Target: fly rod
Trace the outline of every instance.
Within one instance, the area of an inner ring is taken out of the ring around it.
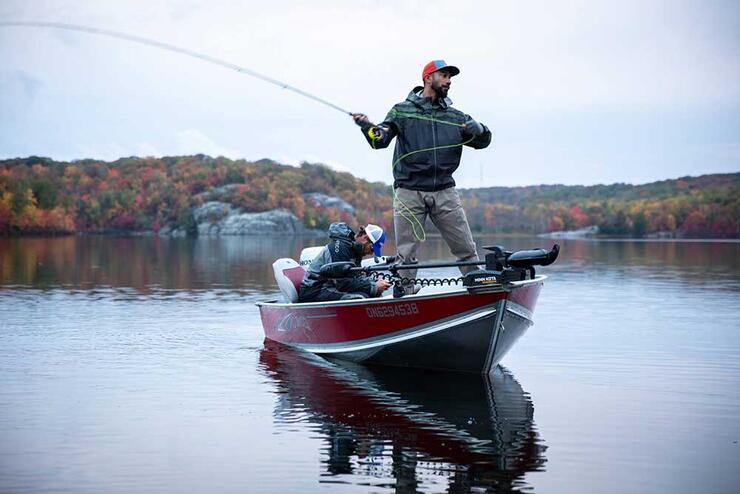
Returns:
[[[301,89],[250,69],[191,50],[174,45],[147,38],[105,29],[73,24],[50,22],[20,21],[0,21],[0,27],[33,27],[57,29],[87,33],[111,37],[158,48],[188,56],[230,69],[253,77],[268,83],[293,92],[327,106],[348,115],[352,115],[352,113],[335,104]]]

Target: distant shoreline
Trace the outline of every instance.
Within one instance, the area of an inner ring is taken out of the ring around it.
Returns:
[[[249,161],[197,155],[156,158],[129,157],[112,162],[89,160],[62,162],[36,157],[0,160],[0,235],[76,232],[127,234],[148,231],[160,236],[271,234],[293,235],[316,229],[323,233],[332,221],[345,221],[353,226],[374,222],[388,231],[393,231],[393,204],[387,185],[367,182],[348,173],[336,172],[321,164],[302,163],[298,168],[269,160]],[[498,236],[543,232],[546,238],[571,238],[575,236],[622,238],[740,238],[740,172],[686,177],[640,185],[617,184],[590,186],[541,185],[518,187],[461,188],[459,192],[470,227],[475,232],[509,232]]]

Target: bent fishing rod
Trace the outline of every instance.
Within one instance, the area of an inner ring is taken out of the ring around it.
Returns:
[[[51,22],[19,21],[0,21],[0,27],[28,27],[49,28],[87,33],[111,37],[158,48],[188,56],[230,69],[253,77],[313,100],[350,116],[352,113],[335,104],[301,89],[253,70],[191,50],[152,39],[105,29],[73,24]]]

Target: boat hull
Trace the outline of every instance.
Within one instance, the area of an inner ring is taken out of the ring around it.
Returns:
[[[506,289],[495,289],[485,293],[471,293],[464,289],[425,295],[419,294],[396,299],[388,298],[297,304],[266,302],[258,304],[266,338],[327,357],[359,362],[408,367],[418,367],[482,373],[490,372],[533,322],[532,314],[545,277],[539,276],[533,280],[514,283]]]

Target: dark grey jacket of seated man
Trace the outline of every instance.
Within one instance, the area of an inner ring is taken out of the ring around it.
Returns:
[[[355,232],[344,222],[331,223],[328,233],[331,242],[325,246],[309,265],[301,284],[299,298],[299,302],[312,302],[355,299],[380,296],[376,283],[371,279],[361,274],[350,278],[334,279],[326,278],[320,275],[321,267],[332,262],[350,261],[360,267],[363,254],[363,245],[355,241]]]

